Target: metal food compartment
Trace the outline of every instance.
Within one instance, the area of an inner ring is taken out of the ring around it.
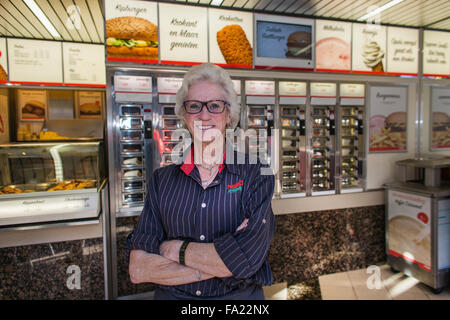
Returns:
[[[25,143],[9,144],[0,145],[0,198],[1,202],[0,211],[0,226],[36,223],[45,223],[64,220],[85,219],[98,217],[101,211],[101,191],[106,183],[103,142],[99,141],[94,142]]]
[[[386,184],[386,243],[387,263],[396,271],[400,271],[419,280],[430,287],[434,293],[439,293],[442,289],[450,284],[450,179],[449,175],[450,163],[450,157],[432,155],[414,159],[408,159],[396,162],[401,182]],[[429,181],[434,181],[431,185],[427,185]],[[439,177],[439,182],[434,178]]]

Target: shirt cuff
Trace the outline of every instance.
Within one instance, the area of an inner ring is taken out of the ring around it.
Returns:
[[[251,266],[250,266],[244,253],[239,246],[238,242],[235,239],[232,234],[228,233],[221,237],[214,240],[214,246],[217,252],[224,263],[227,267],[229,271],[233,274],[234,278],[241,279],[246,279],[253,275]]]
[[[125,257],[128,264],[129,262],[129,258],[131,250],[142,250],[148,252],[146,253],[160,254],[159,245],[159,241],[152,241],[152,237],[134,231],[127,236],[126,242]],[[158,245],[155,243],[158,242]]]

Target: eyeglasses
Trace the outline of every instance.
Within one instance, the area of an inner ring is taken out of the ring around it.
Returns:
[[[213,114],[218,114],[222,113],[225,109],[225,106],[229,105],[229,103],[225,101],[221,100],[212,100],[204,102],[195,100],[187,100],[183,102],[183,105],[187,113],[192,114],[196,114],[200,113],[205,105],[208,111],[209,112]]]

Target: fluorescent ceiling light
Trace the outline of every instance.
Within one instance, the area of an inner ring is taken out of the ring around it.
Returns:
[[[405,0],[393,0],[376,9],[357,19],[357,21],[362,21],[374,16],[388,9],[393,6],[398,4],[404,1]]]
[[[210,4],[210,5],[215,6],[220,6],[222,4],[223,0],[212,0]]]
[[[46,16],[35,2],[34,0],[23,0],[29,8],[37,17],[52,36],[56,38],[62,38],[55,28]]]

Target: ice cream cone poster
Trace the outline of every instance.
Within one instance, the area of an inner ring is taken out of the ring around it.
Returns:
[[[18,110],[19,120],[36,121],[44,121],[46,117],[47,105],[47,99],[46,90],[18,90],[17,94],[18,100],[17,106]]]
[[[423,76],[444,77],[450,77],[450,33],[448,32],[425,30],[423,37],[424,37],[423,44]]]
[[[369,137],[369,152],[382,152],[407,151],[407,87],[386,87],[382,86],[376,87],[370,87]]]
[[[176,4],[159,3],[160,31],[160,37],[161,41],[160,50],[161,64],[184,65],[193,65],[203,63],[208,61],[208,37],[207,14],[207,9],[202,7],[184,6]]]
[[[316,50],[316,70],[326,72],[350,72],[351,66],[351,29],[352,23],[323,20],[316,20],[316,42],[315,46]]]
[[[105,18],[107,61],[114,61],[135,62],[146,63],[158,63],[158,51],[159,47],[158,38],[158,29],[157,25],[158,21],[157,3],[148,1],[118,0],[105,0]]]
[[[450,88],[432,88],[431,91],[431,150],[435,150],[450,149]]]
[[[417,76],[418,70],[419,42],[419,30],[417,29],[408,28],[388,27],[387,30],[388,37],[387,46],[387,72],[391,75],[406,75]]]
[[[401,192],[396,190],[388,190],[388,220],[387,231],[388,237],[388,254],[398,258],[402,258],[417,265],[421,268],[427,271],[431,271],[431,199],[410,193]]]
[[[0,83],[4,83],[8,82],[8,72],[7,59],[6,42],[6,38],[0,38]]]
[[[372,24],[365,24],[353,23],[352,26],[353,30],[352,35],[352,72],[357,73],[361,73],[386,74],[386,27],[384,26]]]
[[[247,68],[252,68],[253,62],[253,13],[226,10],[208,9],[209,19],[209,52],[210,62],[226,67]]]

